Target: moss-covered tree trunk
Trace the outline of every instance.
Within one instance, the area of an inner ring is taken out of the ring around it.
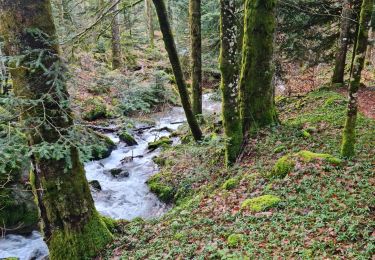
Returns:
[[[164,0],[153,0],[156,10],[165,45],[169,58],[175,78],[179,93],[181,101],[188,123],[193,136],[196,141],[202,140],[202,133],[196,118],[192,110],[188,92],[187,89],[186,84],[182,70],[177,51],[174,39],[169,22],[166,8]]]
[[[147,28],[149,37],[150,47],[150,48],[154,48],[154,31],[153,18],[152,1],[153,0],[145,0],[145,10],[147,21]]]
[[[190,30],[191,52],[191,64],[192,96],[192,107],[194,115],[202,114],[202,59],[201,26],[201,0],[190,0],[189,9]]]
[[[336,55],[335,66],[332,78],[332,85],[337,86],[341,86],[344,82],[344,78],[348,45],[350,29],[352,22],[352,11],[353,13],[352,4],[352,0],[344,0],[343,5],[341,17],[340,37],[338,50]]]
[[[112,67],[113,69],[117,69],[121,67],[122,65],[122,61],[121,40],[120,29],[119,20],[119,16],[118,3],[113,6],[112,12],[113,10],[114,14],[111,27],[111,31],[112,35],[111,34],[112,42]],[[112,0],[112,3],[116,3],[118,1],[116,0]]]
[[[274,74],[273,59],[273,48],[275,28],[275,20],[276,14],[275,12],[276,0],[246,0],[245,5],[244,32],[242,58],[242,64],[240,80],[240,110],[243,127],[243,132],[246,134],[249,130],[274,123],[277,119],[274,101],[274,91],[273,78]]]
[[[363,0],[361,10],[358,34],[356,47],[355,54],[355,58],[353,66],[353,73],[352,77],[350,81],[349,92],[349,97],[347,115],[346,121],[344,129],[343,136],[341,151],[342,156],[347,157],[351,157],[355,155],[355,147],[356,133],[355,133],[358,105],[358,90],[360,85],[361,79],[361,75],[364,65],[368,41],[369,25],[371,18],[374,0]]]
[[[242,142],[242,130],[238,102],[239,90],[237,56],[237,27],[235,13],[235,0],[220,0],[221,11],[220,36],[221,41],[220,60],[221,80],[222,102],[222,110],[224,129],[225,135],[227,139],[226,146],[226,164],[229,166],[235,162],[240,151]]]
[[[5,53],[9,56],[20,60],[10,62],[10,70],[14,86],[15,95],[24,102],[21,119],[28,131],[29,143],[34,149],[42,144],[47,145],[53,150],[45,157],[42,153],[34,152],[32,156],[33,171],[31,180],[33,184],[42,221],[42,229],[49,248],[51,259],[84,259],[94,255],[111,240],[112,236],[96,211],[86,178],[83,166],[80,161],[77,149],[73,146],[63,146],[67,149],[59,151],[56,147],[62,148],[61,141],[73,125],[66,87],[62,63],[59,57],[59,49],[49,0],[1,0],[0,5],[0,33],[5,39]]]

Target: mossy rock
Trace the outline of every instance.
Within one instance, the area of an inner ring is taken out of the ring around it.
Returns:
[[[92,121],[103,118],[106,118],[107,114],[107,108],[105,102],[102,98],[98,97],[96,97],[87,100],[84,105],[84,108],[83,119],[88,121]]]
[[[229,247],[237,247],[241,245],[242,243],[243,245],[244,239],[244,235],[240,234],[233,234],[229,235],[227,239],[227,243]]]
[[[127,131],[125,130],[123,130],[119,135],[120,140],[124,142],[129,146],[133,146],[138,144],[134,137]]]
[[[325,161],[334,165],[340,165],[342,162],[342,160],[329,154],[325,154],[315,153],[308,151],[304,150],[292,155],[286,155],[278,159],[271,172],[268,176],[268,177],[273,178],[283,178],[294,169],[296,159],[300,158],[304,161],[306,162],[310,162],[316,160],[321,160]]]
[[[281,201],[282,200],[278,197],[273,195],[264,195],[262,196],[246,200],[242,203],[241,208],[244,209],[249,209],[254,212],[261,212],[274,207],[278,205]]]
[[[95,145],[94,144],[91,153],[91,155],[93,160],[100,160],[109,157],[112,152],[116,147],[116,144],[108,137],[102,134],[94,132],[94,137],[98,139]]]
[[[285,155],[277,160],[277,161],[273,168],[269,177],[274,178],[283,178],[294,169],[295,163],[291,155]]]
[[[161,138],[154,142],[150,142],[148,145],[148,149],[150,150],[154,150],[160,147],[169,147],[173,142],[170,138],[166,137],[161,137]]]
[[[342,160],[329,154],[314,153],[309,151],[304,150],[297,153],[297,155],[305,161],[308,162],[310,162],[318,159],[319,160],[323,160],[329,163],[336,165],[338,165],[342,163]]]
[[[167,203],[173,201],[175,194],[175,190],[171,187],[161,182],[160,176],[156,175],[153,175],[147,182],[147,183],[151,191],[157,195],[160,200]]]
[[[235,188],[238,184],[239,183],[237,179],[233,178],[228,179],[227,182],[226,180],[222,186],[223,189],[227,190],[231,190]]]
[[[1,189],[0,194],[1,199],[0,206],[0,222],[2,226],[9,230],[8,233],[20,234],[27,234],[38,228],[38,223],[39,219],[37,207],[35,203],[33,194],[30,188],[18,183],[7,185],[7,189]]]

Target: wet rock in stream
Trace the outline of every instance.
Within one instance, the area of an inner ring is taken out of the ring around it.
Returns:
[[[129,172],[126,170],[122,168],[115,168],[113,169],[112,169],[104,171],[105,174],[108,174],[115,178],[124,178],[129,177]]]
[[[89,182],[90,187],[91,187],[96,191],[101,191],[102,189],[100,184],[98,180],[93,180]]]

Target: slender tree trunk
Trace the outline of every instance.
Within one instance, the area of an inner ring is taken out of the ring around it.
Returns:
[[[190,30],[191,52],[191,69],[192,91],[192,106],[194,115],[202,114],[202,63],[201,24],[201,0],[190,0],[189,10],[190,14],[189,16],[190,20]]]
[[[347,157],[351,157],[355,155],[355,147],[356,133],[355,133],[358,105],[358,95],[357,93],[360,85],[361,79],[361,74],[364,66],[366,51],[368,43],[369,24],[371,19],[372,11],[374,0],[363,0],[361,11],[358,34],[357,38],[357,42],[355,54],[355,59],[353,67],[353,76],[351,79],[349,89],[349,98],[346,122],[344,128],[342,144],[341,151],[342,156]]]
[[[202,133],[200,129],[199,125],[194,115],[192,110],[188,92],[187,93],[186,83],[183,74],[177,51],[174,39],[168,19],[167,11],[165,5],[164,0],[153,0],[156,10],[165,45],[176,81],[177,86],[179,91],[181,101],[190,129],[195,140],[198,141],[202,139]]]
[[[152,4],[152,0],[145,0],[145,11],[147,19],[147,28],[149,36],[150,46],[150,48],[154,49],[154,34],[153,17]]]
[[[243,41],[242,64],[240,82],[240,111],[243,124],[243,131],[246,135],[249,130],[271,124],[277,121],[276,111],[274,101],[274,91],[273,78],[274,74],[273,57],[273,48],[275,28],[275,12],[276,0],[265,0],[261,1],[255,0],[246,0],[245,5],[244,37]]]
[[[113,11],[116,13],[113,18],[112,23],[111,31],[112,33],[112,67],[114,70],[120,68],[122,65],[122,60],[121,41],[120,30],[119,19],[118,8],[118,4],[117,4],[113,7]],[[113,4],[114,3],[118,0],[112,0]]]
[[[373,8],[371,21],[370,25],[369,40],[371,40],[371,42],[369,42],[369,45],[367,49],[366,59],[368,60],[371,59],[373,50],[375,45],[375,5]]]
[[[339,48],[336,57],[335,66],[333,75],[332,80],[332,85],[343,85],[344,81],[344,77],[346,64],[346,60],[348,47],[349,35],[351,25],[352,13],[352,0],[344,0],[342,12],[340,33]]]
[[[93,256],[113,238],[95,209],[83,167],[76,148],[72,146],[65,146],[67,150],[58,152],[55,147],[61,145],[61,141],[73,125],[71,111],[69,107],[69,96],[67,92],[62,62],[59,57],[59,49],[49,0],[1,0],[0,5],[0,33],[5,39],[5,54],[11,57],[23,57],[17,62],[12,62],[10,70],[13,82],[15,95],[29,104],[23,106],[22,121],[28,130],[29,144],[35,148],[43,144],[49,144],[54,151],[47,157],[35,151],[32,157],[33,169],[31,180],[33,184],[42,221],[42,229],[50,251],[50,259],[85,259]]]
[[[355,57],[355,54],[357,46],[357,38],[359,30],[359,26],[361,9],[361,0],[357,0],[359,1],[354,2],[354,8],[355,10],[353,15],[356,22],[356,29],[354,34],[354,38],[353,42],[354,42],[352,50],[352,57],[350,67],[349,80],[352,78],[353,74],[353,69]]]
[[[222,112],[225,136],[228,140],[226,144],[226,161],[227,167],[235,162],[240,151],[243,137],[238,104],[238,98],[239,90],[237,56],[237,27],[235,13],[236,10],[235,5],[235,0],[220,0],[221,10],[221,33],[220,37],[221,41],[220,62],[221,78],[222,104]]]

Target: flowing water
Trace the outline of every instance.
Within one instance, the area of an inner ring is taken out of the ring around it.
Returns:
[[[137,217],[148,218],[152,218],[159,217],[169,209],[169,206],[159,200],[149,189],[146,183],[147,179],[158,171],[157,165],[152,160],[153,157],[158,155],[161,150],[156,150],[151,152],[147,149],[148,143],[154,141],[163,136],[169,136],[170,132],[166,130],[159,131],[162,129],[167,129],[176,130],[185,119],[183,110],[179,107],[174,107],[155,116],[156,125],[150,128],[143,130],[136,130],[134,136],[139,145],[129,147],[120,141],[117,135],[113,134],[106,134],[118,145],[108,158],[102,160],[89,162],[85,164],[86,176],[89,181],[95,180],[99,182],[101,187],[100,191],[92,190],[92,194],[94,199],[97,210],[103,215],[111,217],[115,219],[123,219],[130,220]],[[3,239],[0,239],[0,258],[13,257],[17,257],[22,260],[37,259],[45,259],[48,255],[48,249],[39,232],[35,231],[30,236],[8,235]],[[209,93],[203,97],[203,106],[206,113],[220,112],[220,103],[211,101]],[[115,178],[107,171],[118,168],[124,169],[129,173],[128,177]],[[177,138],[173,140],[175,144],[179,141]],[[142,129],[142,125],[137,128]]]

